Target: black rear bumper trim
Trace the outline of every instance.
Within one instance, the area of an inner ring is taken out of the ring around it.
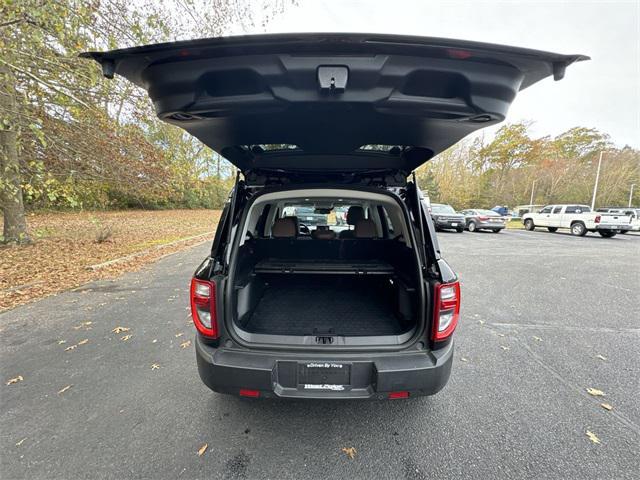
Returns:
[[[212,347],[204,344],[198,336],[196,342],[196,352],[199,375],[204,383],[215,392],[238,395],[241,389],[259,390],[261,397],[325,399],[372,399],[387,398],[389,392],[408,391],[411,396],[433,395],[445,386],[449,378],[453,361],[453,341],[441,349],[431,352],[424,351],[374,354],[370,353],[343,353],[254,352]],[[309,389],[297,384],[297,365],[301,362],[320,362],[348,363],[351,367],[351,383],[343,389]]]

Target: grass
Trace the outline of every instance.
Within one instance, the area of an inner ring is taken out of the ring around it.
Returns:
[[[135,270],[165,254],[212,238],[220,213],[212,210],[180,210],[96,212],[45,212],[28,214],[27,223],[33,244],[21,246],[0,246],[0,310],[6,309],[98,279],[114,277],[126,271]],[[139,252],[145,252],[140,256],[94,271],[87,267]],[[163,247],[172,242],[201,234],[209,235]],[[107,228],[110,234],[105,238],[104,232]]]
[[[524,229],[524,227],[520,218],[516,218],[518,219],[509,219],[506,225],[507,230],[508,229]]]

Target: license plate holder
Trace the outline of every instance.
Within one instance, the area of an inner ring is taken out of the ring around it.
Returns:
[[[337,391],[346,390],[351,385],[351,365],[337,362],[303,362],[298,364],[298,387],[307,390],[320,390]]]

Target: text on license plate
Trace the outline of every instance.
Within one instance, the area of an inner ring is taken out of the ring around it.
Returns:
[[[344,390],[346,386],[350,385],[350,375],[351,367],[349,364],[345,364],[330,362],[308,362],[308,363],[298,363],[298,385],[303,388],[309,390],[327,390],[340,391]]]

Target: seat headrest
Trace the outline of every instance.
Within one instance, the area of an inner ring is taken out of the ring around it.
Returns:
[[[296,237],[298,233],[298,221],[297,217],[285,217],[276,219],[273,225],[272,230],[272,237],[277,238],[289,238]]]
[[[375,223],[370,219],[360,219],[356,224],[354,230],[354,238],[377,238],[377,233]]]
[[[336,238],[336,233],[332,230],[330,230],[328,226],[319,226],[311,232],[312,238],[316,239],[325,240],[331,240]]]
[[[363,207],[359,206],[350,206],[347,211],[346,220],[349,225],[356,225],[359,220],[364,219],[364,211]]]

